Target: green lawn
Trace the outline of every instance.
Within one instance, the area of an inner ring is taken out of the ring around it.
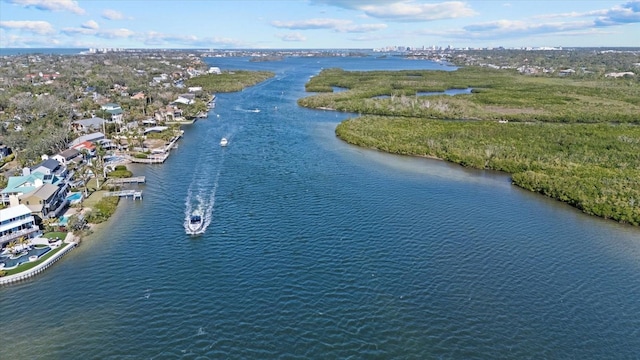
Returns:
[[[37,261],[24,263],[20,265],[13,269],[7,270],[5,276],[17,274],[28,270],[33,268],[48,259],[55,254],[68,246],[73,246],[73,244],[66,244],[64,243],[59,247],[50,251],[39,259]]]
[[[58,238],[64,240],[66,236],[67,233],[65,232],[48,232],[50,233],[46,233],[42,236],[43,238],[52,239]]]

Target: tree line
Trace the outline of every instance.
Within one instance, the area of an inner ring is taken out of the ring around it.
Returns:
[[[640,84],[622,79],[581,80],[561,78],[540,78],[523,76],[510,71],[499,71],[476,67],[449,71],[391,71],[349,72],[338,69],[326,69],[308,82],[305,89],[319,93],[299,100],[300,105],[315,108],[327,108],[363,115],[343,121],[336,129],[337,136],[352,144],[397,154],[435,157],[469,167],[502,171],[510,173],[514,184],[567,203],[589,214],[640,226]],[[418,96],[420,92],[470,87],[474,89],[471,94],[451,96]],[[333,87],[341,87],[349,90],[333,94]]]

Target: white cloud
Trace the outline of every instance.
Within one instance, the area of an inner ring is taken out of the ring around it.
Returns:
[[[352,33],[362,33],[375,31],[382,30],[387,28],[387,24],[365,24],[361,25],[353,25],[347,26],[341,29],[337,29],[338,31]]]
[[[418,22],[467,17],[478,15],[477,13],[464,2],[460,1],[450,1],[438,3],[423,3],[413,0],[350,0],[312,0],[312,2],[345,8],[364,12],[367,16],[377,18],[401,22]]]
[[[304,30],[327,29],[333,30],[337,32],[346,32],[344,33],[359,32],[357,33],[375,31],[387,28],[387,24],[364,24],[360,25],[354,24],[351,20],[333,19],[307,19],[309,20],[291,21],[274,21],[270,24],[277,28],[283,28],[293,30]]]
[[[110,39],[123,38],[128,38],[132,37],[135,33],[128,29],[123,28],[119,29],[111,29],[101,30],[95,33],[95,36],[102,38]]]
[[[95,30],[99,28],[99,26],[97,22],[93,20],[89,20],[81,25],[82,28],[87,29]]]
[[[615,6],[609,9],[602,9],[584,12],[574,12],[566,13],[548,14],[536,16],[537,19],[549,19],[560,18],[564,19],[569,18],[594,18],[594,26],[608,26],[619,25],[629,23],[640,23],[640,1],[636,0],[620,5]]]
[[[33,7],[40,10],[47,11],[68,11],[77,14],[84,14],[86,11],[79,6],[77,1],[71,0],[8,0],[8,2],[25,7]]]
[[[44,35],[51,34],[55,32],[52,25],[45,21],[0,21],[0,28],[29,32],[37,34]]]
[[[309,20],[291,21],[274,21],[271,23],[274,27],[279,28],[283,28],[295,30],[323,29],[334,29],[350,25],[352,22],[348,20],[330,19],[307,19]]]
[[[288,33],[284,34],[276,34],[275,36],[279,38],[284,41],[291,42],[299,42],[306,41],[306,37],[299,33]]]
[[[192,35],[176,35],[166,34],[153,31],[141,34],[136,34],[135,38],[140,41],[149,46],[169,46],[192,47],[203,47],[238,48],[247,45],[242,42],[234,39],[217,37],[210,37],[202,38]]]
[[[602,34],[603,32],[593,30],[600,28],[623,25],[631,23],[640,23],[640,1],[633,1],[608,9],[603,9],[590,11],[540,15],[529,19],[521,20],[510,20],[504,19],[495,21],[472,24],[459,29],[441,30],[424,30],[419,33],[423,35],[435,35],[453,38],[468,39],[491,39],[514,38],[524,38],[532,36],[549,35],[558,35],[575,36],[581,34]],[[554,19],[563,19],[557,21]]]
[[[102,12],[102,16],[104,19],[113,20],[120,20],[124,19],[124,15],[122,13],[115,10],[110,9],[106,9]]]
[[[68,36],[83,35],[94,35],[97,33],[96,29],[82,27],[80,28],[65,28],[61,30],[61,33]]]

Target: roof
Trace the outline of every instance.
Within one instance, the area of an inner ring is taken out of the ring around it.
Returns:
[[[154,126],[156,127],[151,127],[144,130],[144,132],[145,134],[151,132],[161,132],[169,128],[166,126]]]
[[[115,108],[117,109],[106,109],[105,111],[111,114],[112,115],[116,115],[124,113],[122,112],[124,111],[120,108]]]
[[[23,176],[12,176],[8,178],[7,184],[6,188],[1,191],[1,193],[8,193],[10,194],[19,192],[23,193],[27,193],[32,191],[37,188],[35,185],[37,180],[39,180],[43,183],[49,183],[55,185],[59,183],[60,179],[54,175],[47,175],[39,171],[35,171],[29,175]]]
[[[51,158],[48,159],[43,161],[30,169],[34,170],[40,167],[44,167],[52,171],[59,167],[60,163],[56,160]]]
[[[23,204],[19,204],[21,205],[13,206],[4,209],[0,209],[0,219],[6,220],[30,214],[31,212],[27,206]],[[0,230],[4,230],[2,226],[0,226]]]
[[[58,191],[59,187],[51,184],[44,184],[44,185],[33,191],[29,193],[26,193],[18,197],[21,199],[29,198],[32,197],[36,197],[42,199],[48,199]]]
[[[105,136],[104,134],[100,132],[96,132],[90,134],[84,135],[77,138],[72,142],[72,146],[74,146],[83,142],[87,141],[92,142],[106,137]]]
[[[84,127],[92,128],[100,128],[105,121],[106,123],[106,120],[100,117],[92,117],[94,118],[90,118],[79,120],[73,121],[72,124],[78,124]]]
[[[59,153],[59,155],[63,157],[65,159],[70,159],[79,155],[80,153],[77,149],[71,148],[72,149],[67,149]]]
[[[87,149],[85,150],[93,151],[96,147],[94,144],[88,141],[84,141],[80,143],[73,146],[73,149],[80,151]]]

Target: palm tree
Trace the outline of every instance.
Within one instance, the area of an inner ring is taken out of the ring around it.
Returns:
[[[48,219],[44,219],[42,223],[43,223],[46,232],[50,232],[53,231],[53,225],[59,222],[59,220],[55,218],[46,218]]]
[[[14,240],[10,242],[9,242],[6,247],[8,249],[10,253],[15,255],[17,251],[16,250],[17,246],[17,242],[18,241]]]
[[[30,239],[25,236],[20,236],[17,241],[17,244],[21,246],[21,250],[25,250],[26,247],[31,243]]]

